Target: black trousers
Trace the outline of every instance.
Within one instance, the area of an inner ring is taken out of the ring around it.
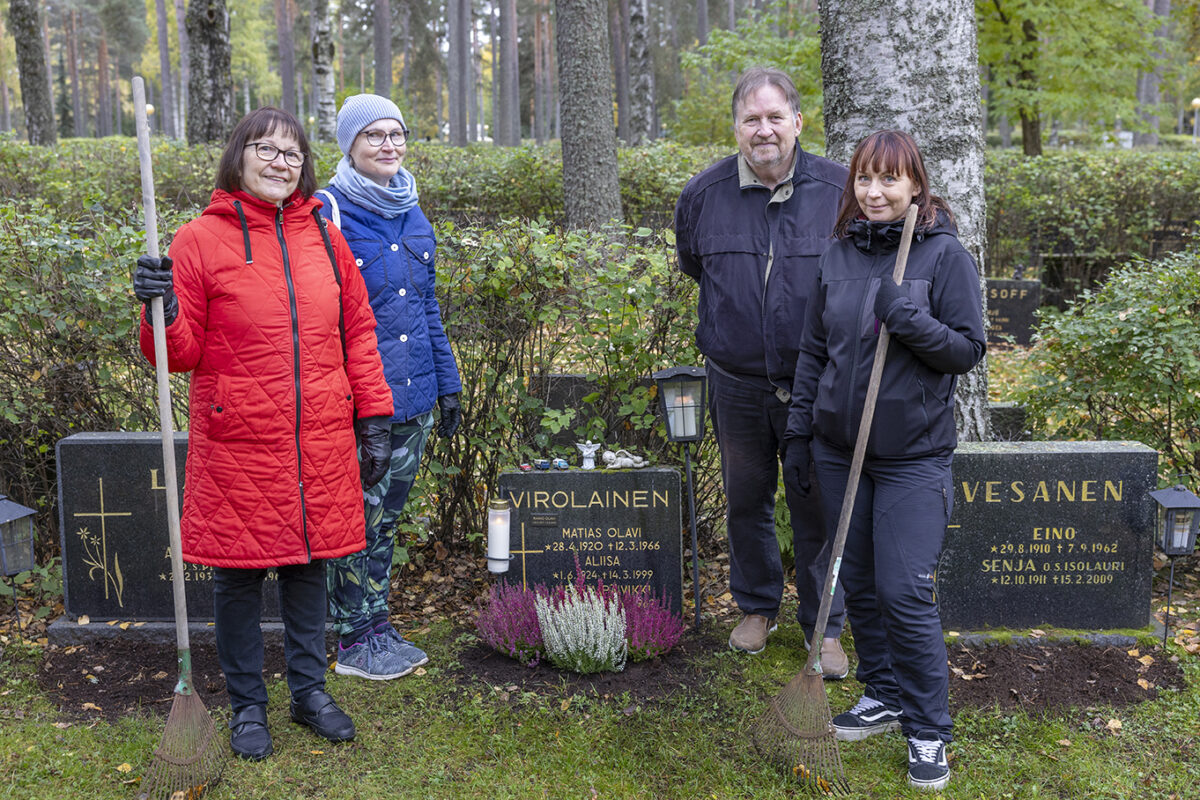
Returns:
[[[773,393],[709,367],[710,411],[721,454],[723,482],[727,500],[727,526],[730,556],[730,590],[741,612],[776,618],[782,597],[784,572],[775,526],[775,500],[778,483],[780,455],[789,407]],[[791,518],[798,601],[797,617],[807,639],[812,637],[828,567],[834,530],[826,530],[822,508],[822,498],[815,476],[810,476],[812,484],[808,497],[800,497],[796,489],[785,481],[785,494]],[[844,617],[843,594],[840,584],[836,589],[825,636],[840,636]]]
[[[903,708],[901,723],[906,735],[931,734],[951,742],[953,725],[949,710],[947,654],[937,605],[935,577],[946,529],[953,508],[952,453],[901,459],[866,458],[858,484],[840,575],[846,594],[846,607],[858,659],[857,679],[874,690],[877,698]],[[835,526],[847,485],[852,455],[814,438],[813,457],[824,488],[825,505],[830,523]]]
[[[214,604],[215,634],[219,663],[224,674],[233,714],[248,707],[267,704],[267,693],[263,673],[264,653],[261,626],[261,604],[263,584],[268,570],[215,567],[214,572]],[[326,594],[325,561],[317,560],[310,563],[277,567],[279,602],[283,622],[287,681],[292,698],[300,698],[314,691],[324,689],[327,661],[325,649]]]

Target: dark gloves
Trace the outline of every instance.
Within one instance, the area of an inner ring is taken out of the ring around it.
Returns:
[[[441,395],[438,399],[438,404],[440,411],[440,420],[437,427],[438,435],[443,438],[449,438],[454,435],[461,423],[461,407],[458,394]]]
[[[365,490],[374,486],[382,479],[389,469],[392,455],[391,426],[389,417],[379,416],[357,419],[356,426],[360,448],[360,476]]]
[[[156,297],[163,297],[164,323],[168,326],[172,324],[178,314],[178,303],[173,287],[172,260],[168,257],[156,258],[144,254],[138,259],[133,282],[135,296],[146,305],[148,319],[151,300]]]
[[[796,488],[802,497],[807,496],[811,488],[809,475],[811,462],[810,447],[810,440],[802,438],[789,438],[784,441],[785,447],[783,463],[783,477],[785,485],[789,484]]]
[[[907,296],[902,286],[898,284],[889,276],[882,277],[875,299],[874,306],[874,313],[877,319],[884,321],[887,310],[895,300]]]

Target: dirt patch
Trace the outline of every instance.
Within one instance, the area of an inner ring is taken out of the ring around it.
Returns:
[[[703,630],[698,634],[690,629],[666,656],[642,662],[627,663],[623,671],[616,673],[609,672],[586,675],[560,671],[545,663],[529,668],[481,643],[466,646],[457,656],[462,669],[455,674],[456,683],[465,689],[478,690],[480,682],[489,686],[503,700],[517,701],[522,693],[571,697],[583,695],[608,699],[628,693],[631,701],[644,703],[666,700],[678,693],[693,693],[703,690],[706,684],[705,677],[695,664],[696,658],[726,646],[726,639]]]
[[[1185,682],[1181,667],[1166,658],[1159,647],[1145,652],[1084,644],[967,648],[952,648],[949,654],[951,673],[950,697],[952,710],[963,708],[982,708],[1019,709],[1031,715],[1042,716],[1072,708],[1083,709],[1100,704],[1118,707],[1156,699],[1159,688],[1184,688]]]
[[[89,644],[47,648],[37,678],[39,686],[68,719],[90,719],[103,718],[110,721],[137,714],[165,716],[170,710],[178,677],[177,653],[174,644],[149,645],[131,638],[113,638]],[[229,702],[214,645],[192,643],[193,686],[208,709],[227,707]],[[283,676],[285,666],[282,644],[266,647],[263,673],[269,682]]]

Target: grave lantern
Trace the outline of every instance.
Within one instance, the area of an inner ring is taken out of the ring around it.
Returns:
[[[694,491],[690,458],[691,445],[702,440],[705,432],[707,400],[706,372],[704,368],[689,366],[676,366],[652,374],[657,385],[666,428],[666,436],[669,441],[683,444],[684,448],[690,525],[695,616],[694,628],[699,631],[700,621],[700,591],[698,561],[698,548]]]
[[[703,367],[677,366],[654,373],[652,377],[657,384],[666,427],[666,434],[669,441],[679,443],[699,442],[703,438],[705,426],[706,398],[706,373]]]
[[[1173,582],[1174,562],[1176,557],[1190,554],[1194,551],[1200,520],[1200,498],[1180,484],[1171,488],[1150,492],[1151,496],[1159,506],[1158,545],[1170,559],[1170,568],[1166,612],[1165,610],[1163,646],[1167,644]]]
[[[6,576],[13,576],[21,572],[31,570],[35,566],[34,553],[34,510],[8,500],[5,495],[0,495],[0,571]]]
[[[510,551],[510,537],[511,511],[507,499],[493,498],[489,502],[487,532],[488,532],[487,549],[488,570],[493,573],[503,573],[508,571],[511,558]]]

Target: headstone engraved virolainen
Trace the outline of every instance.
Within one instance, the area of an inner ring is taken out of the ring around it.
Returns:
[[[1035,313],[1041,302],[1041,281],[1035,280],[989,279],[987,281],[987,313],[989,322],[988,337],[989,344],[1011,343],[1024,346],[1030,343],[1035,320]]]
[[[960,444],[953,459],[954,507],[937,574],[938,601],[943,624],[948,629],[1056,627],[1093,630],[1146,627],[1150,621],[1155,505],[1149,494],[1156,486],[1157,452],[1137,442],[1009,442]]]
[[[665,593],[675,614],[682,613],[682,576],[680,478],[677,470],[653,467],[633,470],[578,470],[522,473],[505,471],[498,478],[498,495],[509,500],[511,508],[510,546],[512,559],[508,573],[499,578],[531,588],[538,584],[552,587],[574,581],[576,556],[588,584],[595,585],[599,580],[624,590],[640,590],[647,586],[657,597]]]
[[[91,620],[172,621],[174,617],[161,437],[158,433],[81,433],[59,440],[57,448],[60,523],[65,612],[72,617],[87,615]],[[184,577],[189,621],[212,620],[212,568],[184,563]],[[263,592],[263,619],[280,619],[272,572]],[[187,433],[175,433],[178,486],[184,491],[184,467],[187,445]]]

